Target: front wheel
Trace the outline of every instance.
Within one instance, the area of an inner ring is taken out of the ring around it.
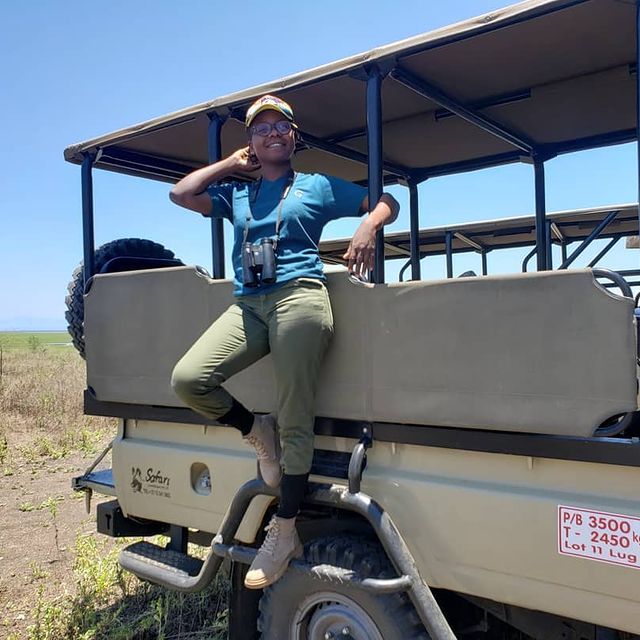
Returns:
[[[290,568],[279,581],[266,589],[260,603],[259,627],[263,640],[427,640],[427,635],[413,607],[405,594],[374,595],[342,581],[337,570],[335,579],[319,579],[309,574]],[[359,578],[391,578],[395,573],[381,546],[377,543],[352,536],[342,535],[313,540],[305,546],[305,562],[312,566],[327,565],[353,571]]]

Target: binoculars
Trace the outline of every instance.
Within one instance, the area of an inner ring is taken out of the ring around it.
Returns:
[[[275,246],[274,239],[266,237],[261,239],[256,243],[244,242],[242,246],[242,273],[243,285],[246,287],[257,287],[263,284],[272,284],[276,282],[276,265]]]

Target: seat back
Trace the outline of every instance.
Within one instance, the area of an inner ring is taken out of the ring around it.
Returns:
[[[608,417],[637,409],[636,348],[633,301],[608,292],[595,281],[590,270],[572,270],[423,282],[363,286],[350,283],[343,272],[327,275],[337,331],[322,368],[316,414],[336,418],[565,435],[590,436]],[[214,281],[190,266],[167,269],[98,275],[85,301],[86,319],[85,325],[88,383],[99,400],[152,405],[181,406],[169,383],[173,365],[205,329],[233,302],[231,281]],[[269,356],[227,382],[225,386],[243,402],[257,411],[275,411],[275,388]]]

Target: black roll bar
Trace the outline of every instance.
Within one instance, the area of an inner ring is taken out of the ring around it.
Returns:
[[[97,155],[89,153],[85,153],[83,158],[81,172],[82,196],[83,245],[84,263],[84,284],[88,283],[90,279],[95,273],[95,256],[94,223],[93,188],[92,173],[93,163]]]
[[[376,65],[372,65],[367,71],[366,96],[367,126],[368,170],[368,191],[369,207],[373,208],[380,198],[383,192],[383,165],[382,142],[382,113],[381,90],[383,77],[381,71]],[[371,282],[378,283],[383,283],[385,279],[384,248],[384,228],[376,233],[375,263]]]
[[[453,278],[453,253],[452,249],[453,235],[452,231],[447,231],[445,235],[446,264],[447,278]]]
[[[410,211],[410,253],[411,255],[409,263],[411,267],[411,276],[412,280],[421,280],[420,250],[419,235],[419,201],[417,183],[411,179],[408,183]]]
[[[546,201],[545,184],[544,161],[541,157],[536,155],[534,159],[535,199],[536,224],[537,271],[541,271],[549,269],[548,260],[548,246],[546,218]]]
[[[487,256],[488,251],[489,250],[485,249],[481,252],[482,268],[482,275],[487,275],[488,273]]]
[[[223,279],[225,276],[225,255],[223,218],[211,217],[211,224],[212,250],[212,274],[214,279]],[[209,162],[212,163],[219,161],[222,156],[221,143],[221,132],[224,119],[215,112],[208,115],[209,119],[208,134],[208,154]]]
[[[639,203],[640,203],[640,0],[636,0],[637,7],[636,12],[636,92],[636,131],[637,153],[637,157],[638,185],[637,183]],[[639,204],[638,215],[638,232],[640,236],[640,206]]]

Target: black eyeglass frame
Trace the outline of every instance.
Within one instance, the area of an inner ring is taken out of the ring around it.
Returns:
[[[295,128],[291,121],[284,119],[286,120],[281,120],[274,123],[263,122],[252,126],[248,129],[252,135],[257,135],[261,137],[268,137],[274,129],[281,135],[285,135],[289,133]],[[268,127],[268,131],[264,133],[260,133],[256,130],[260,127]]]

